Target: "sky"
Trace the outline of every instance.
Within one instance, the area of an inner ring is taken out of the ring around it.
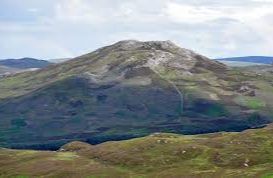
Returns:
[[[256,55],[273,56],[273,0],[226,0],[222,1],[218,0],[38,0],[0,0],[0,59],[10,58],[33,57],[41,59],[48,59],[74,57],[90,52],[98,48],[123,40],[132,39],[144,41],[155,40],[171,40],[181,47],[191,49],[210,58],[217,58],[235,56],[245,56]]]

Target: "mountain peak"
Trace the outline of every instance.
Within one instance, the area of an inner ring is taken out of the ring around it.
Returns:
[[[80,63],[84,63],[84,66],[90,66],[86,69],[89,71],[93,70],[92,71],[93,74],[102,75],[109,73],[116,73],[123,74],[132,69],[138,69],[142,67],[147,67],[157,72],[162,72],[171,71],[179,73],[198,73],[205,70],[218,73],[220,71],[227,69],[225,65],[214,60],[210,60],[210,59],[193,51],[180,47],[174,43],[170,41],[146,41],[128,40],[124,40],[105,47],[99,49],[95,51],[76,58],[69,64],[76,63],[80,67]]]
[[[133,67],[139,68],[141,66],[150,68],[154,70],[159,70],[163,69],[170,70],[178,70],[188,72],[191,70],[198,70],[201,68],[212,71],[220,71],[227,68],[225,65],[216,61],[207,58],[193,51],[180,47],[171,41],[147,41],[127,40],[123,40],[125,41],[120,41],[114,44],[100,49],[92,53],[85,55],[83,60],[88,60],[94,58],[94,54],[101,56],[99,61],[94,59],[93,62],[100,63],[103,70],[99,71],[108,71],[114,69],[122,70],[126,70]],[[100,69],[98,66],[96,70]],[[110,70],[105,70],[107,68]]]
[[[262,100],[254,95],[262,93],[266,93],[268,89],[260,89],[258,83],[269,87],[270,76],[260,77],[256,85],[252,79],[255,74],[241,73],[237,70],[228,69],[225,65],[187,49],[181,48],[169,41],[152,41],[144,42],[132,40],[126,40],[108,46],[66,62],[50,66],[44,69],[11,76],[0,79],[0,116],[0,124],[5,126],[0,132],[1,137],[0,144],[14,147],[17,146],[22,148],[27,145],[46,145],[63,143],[63,141],[84,140],[94,143],[123,138],[127,138],[149,134],[156,132],[201,133],[228,130],[237,131],[244,128],[255,127],[268,122],[270,116],[257,115],[255,110],[267,112],[267,106],[272,106],[269,100]],[[254,106],[246,103],[253,100],[258,103]],[[247,88],[247,91],[239,91],[241,87]],[[60,130],[60,126],[64,126],[65,130]],[[9,140],[17,141],[14,145]]]
[[[155,41],[142,41],[130,39],[128,40],[122,40],[117,42],[116,44],[132,44],[130,45],[137,44],[144,44],[149,45],[147,44],[153,45],[166,44],[178,46],[176,45],[175,44],[175,43],[169,40],[165,40],[159,41],[161,40]]]
[[[127,50],[144,49],[151,49],[158,50],[163,49],[168,50],[166,49],[171,49],[180,48],[176,44],[168,40],[166,41],[147,41],[129,40],[122,40],[124,41],[120,41],[114,44],[113,46],[117,47],[123,50]]]

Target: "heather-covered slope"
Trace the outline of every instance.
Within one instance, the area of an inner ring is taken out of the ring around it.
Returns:
[[[200,135],[188,136],[173,134],[157,133],[144,137],[130,140],[114,142],[108,142],[97,145],[91,145],[80,142],[72,142],[63,146],[58,152],[41,151],[19,150],[0,149],[0,176],[5,177],[19,176],[24,177],[107,177],[148,177],[167,177],[165,178],[176,177],[182,178],[195,177],[199,178],[208,177],[228,177],[232,178],[239,177],[267,178],[272,177],[273,173],[273,138],[272,140],[273,128],[271,124],[268,127],[254,130],[249,130],[239,133],[219,133]]]
[[[119,42],[63,63],[53,65],[37,71],[23,73],[0,79],[0,145],[8,147],[51,149],[57,149],[60,145],[73,140],[80,140],[92,143],[98,143],[109,140],[117,140],[147,135],[154,132],[168,132],[190,134],[204,133],[220,131],[240,131],[248,128],[259,127],[272,121],[273,97],[272,73],[268,72],[262,74],[240,69],[232,69],[219,62],[211,60],[192,51],[181,48],[168,41],[160,41],[142,42],[129,40]]]

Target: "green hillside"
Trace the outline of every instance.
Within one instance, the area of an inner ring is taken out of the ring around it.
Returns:
[[[155,132],[166,132],[188,134],[193,134],[223,131],[240,131],[250,128],[259,127],[272,122],[273,96],[273,74],[269,71],[259,73],[240,68],[236,69],[230,68],[221,63],[207,58],[192,51],[181,48],[168,41],[153,41],[149,42],[129,41],[122,41],[110,46],[104,47],[93,52],[60,64],[56,64],[40,70],[17,74],[0,79],[0,146],[17,148],[56,149],[61,145],[74,140],[80,140],[94,144],[110,140],[120,140],[148,135]]]
[[[81,142],[72,142],[63,146],[58,152],[21,150],[0,149],[0,177],[88,177],[92,178],[109,177],[109,178],[132,177],[136,178],[143,177],[164,177],[168,178],[173,177],[185,178],[192,177],[210,177],[251,178],[265,178],[272,177],[273,173],[273,126],[270,125],[265,128],[253,130],[249,130],[239,133],[229,133],[223,132],[210,134],[190,136],[162,133],[155,133],[148,136],[124,141],[108,142],[97,145],[91,145]]]

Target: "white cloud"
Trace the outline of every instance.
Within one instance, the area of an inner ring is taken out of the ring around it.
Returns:
[[[194,5],[189,5],[181,3],[169,2],[165,10],[166,15],[172,20],[176,22],[187,23],[200,23],[214,20],[219,19],[232,19],[244,22],[248,22],[253,20],[258,19],[268,14],[272,13],[272,10],[273,6],[266,5],[247,7],[242,6],[226,5],[221,4],[217,6],[210,6],[209,4],[205,5],[198,6]]]
[[[271,0],[252,0],[253,2],[266,3],[273,3],[273,1]]]
[[[124,1],[120,0],[115,0],[111,2],[104,0],[98,2],[94,1],[82,0],[59,0],[54,6],[54,15],[50,19],[51,21],[55,19],[58,23],[62,22],[69,23],[76,23],[74,22],[80,23],[101,25],[104,23],[110,24],[117,23],[131,23],[154,22],[159,22],[162,14],[162,8],[165,3],[158,3],[163,5],[157,10],[151,10],[150,3],[146,1],[142,0],[131,1],[125,0]],[[159,0],[159,2],[163,0]]]
[[[198,7],[190,5],[180,4],[171,2],[167,4],[165,11],[165,12],[168,17],[175,22],[188,23],[198,23],[210,20],[214,20],[222,17],[222,13],[217,10],[212,9],[205,7]]]
[[[37,8],[28,8],[27,11],[33,13],[35,13],[39,11]]]
[[[55,13],[53,18],[52,20],[62,21],[69,22],[75,22],[80,23],[78,22],[91,23],[95,23],[105,21],[106,19],[101,16],[98,11],[93,5],[93,4],[87,1],[81,0],[60,0],[55,4],[54,9]]]
[[[57,41],[49,40],[45,38],[47,37],[42,37],[42,38],[29,35],[25,35],[23,36],[19,35],[11,36],[7,35],[9,36],[3,37],[1,39],[1,46],[0,53],[5,56],[5,58],[13,57],[15,58],[28,57],[45,58],[45,56],[47,56],[46,58],[55,58],[59,56],[68,57],[74,56],[72,55],[70,51],[65,48]],[[30,46],[31,50],[31,55],[29,50],[25,50],[23,49]],[[14,53],[14,47],[19,52],[21,53]],[[9,57],[8,54],[13,54]]]
[[[176,42],[183,47],[190,48],[212,57],[225,56],[248,55],[273,55],[273,51],[271,48],[273,41],[273,1],[267,0],[232,0],[226,1],[204,0],[186,1],[188,0],[136,0],[132,1],[128,0],[102,0],[98,1],[92,0],[42,0],[37,3],[36,1],[26,0],[24,4],[23,11],[28,11],[28,14],[20,14],[20,2],[13,3],[12,6],[16,5],[16,12],[13,7],[8,15],[13,14],[12,19],[0,19],[0,38],[5,40],[0,40],[0,46],[8,46],[8,49],[0,55],[13,56],[12,50],[18,55],[27,53],[34,54],[33,48],[36,56],[38,52],[43,56],[48,56],[65,57],[68,55],[79,55],[84,52],[88,52],[103,45],[124,39],[132,38],[142,40],[171,40]],[[38,50],[34,42],[28,43],[29,37],[32,41],[36,41],[47,45],[54,46],[54,48],[48,47],[46,51]],[[16,45],[16,38],[17,38],[20,45]],[[22,50],[18,50],[18,46],[22,46]],[[14,18],[22,19],[26,19],[15,21]],[[23,15],[28,15],[27,19]]]

